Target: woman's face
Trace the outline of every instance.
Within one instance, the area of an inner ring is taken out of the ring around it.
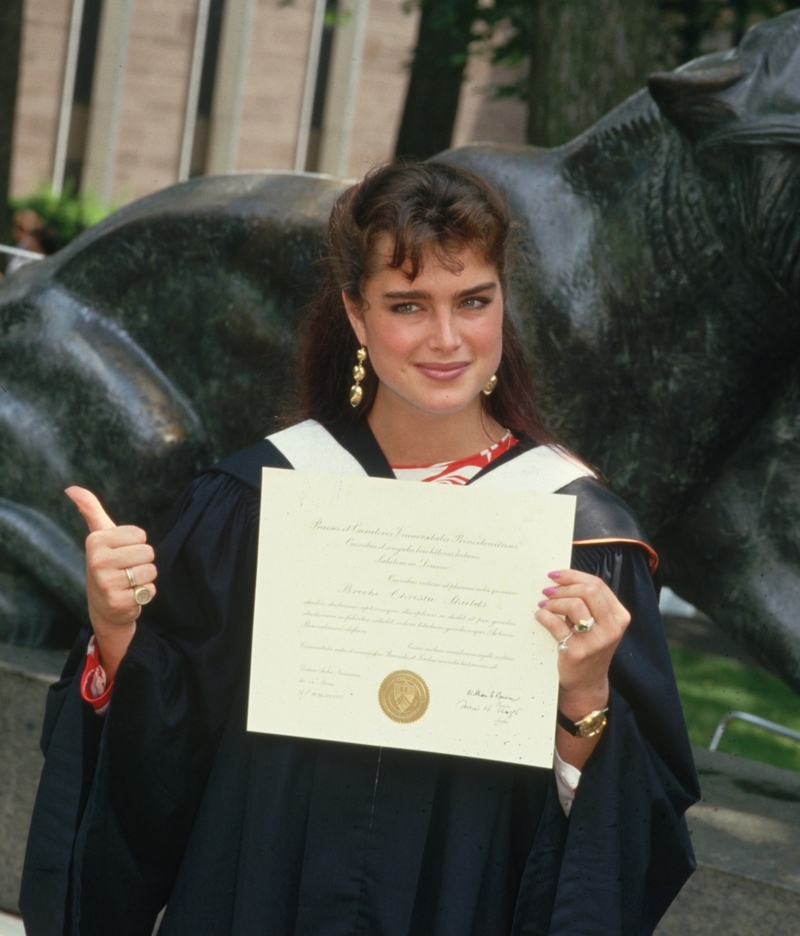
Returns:
[[[417,277],[409,280],[410,264],[394,270],[385,263],[365,284],[362,304],[343,296],[349,318],[359,340],[368,350],[368,363],[379,377],[378,402],[412,407],[430,414],[451,414],[472,406],[480,408],[479,392],[499,367],[502,350],[503,296],[497,269],[469,248],[453,257],[448,269],[431,253],[425,255]],[[382,252],[388,262],[392,252],[386,247]]]

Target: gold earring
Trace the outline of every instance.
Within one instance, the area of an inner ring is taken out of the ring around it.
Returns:
[[[366,376],[366,372],[363,364],[367,357],[367,349],[362,345],[356,353],[358,363],[353,369],[353,377],[355,381],[350,390],[349,400],[352,407],[358,406],[363,397],[363,390],[360,385]]]
[[[490,396],[495,389],[497,385],[498,381],[496,374],[489,379],[482,389],[482,393],[486,396]]]

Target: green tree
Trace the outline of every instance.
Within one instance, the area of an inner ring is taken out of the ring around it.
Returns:
[[[494,63],[520,67],[522,74],[517,82],[494,89],[499,96],[515,96],[528,102],[527,141],[535,145],[554,146],[571,139],[644,84],[650,71],[677,66],[715,48],[735,46],[752,23],[800,6],[800,0],[496,0],[492,8],[483,14],[495,36],[501,24],[506,37],[491,50]]]
[[[738,45],[747,29],[756,21],[774,17],[790,9],[800,7],[800,0],[659,0],[659,7],[665,15],[665,28],[672,32],[676,41],[675,58],[680,63],[691,60],[710,50],[709,43],[717,47],[721,44],[730,47]]]
[[[656,0],[585,0],[578,2],[563,0],[538,0],[530,5],[529,62],[527,81],[528,120],[526,137],[529,143],[544,146],[559,145],[574,137],[627,97],[642,87],[648,75],[664,58],[663,39],[658,27],[658,10]]]
[[[517,84],[498,89],[499,94],[517,96],[529,101],[528,142],[551,146],[573,137],[643,84],[651,70],[664,64],[658,0],[497,0],[491,5],[474,0],[420,0],[421,12],[418,37],[411,66],[411,75],[396,147],[397,157],[425,158],[450,147],[466,62],[471,53],[488,50],[496,63],[524,66],[525,75]],[[492,39],[502,31],[504,39],[492,48]]]
[[[664,28],[673,36],[675,43],[674,55],[676,64],[691,60],[702,54],[704,42],[715,32],[724,7],[729,5],[728,0],[659,0],[658,6],[664,15]]]
[[[727,0],[723,4],[723,18],[727,12],[729,22],[730,46],[738,45],[747,29],[756,21],[774,17],[791,9],[800,8],[800,0]]]
[[[0,243],[7,243],[10,235],[10,215],[7,207],[9,191],[14,123],[18,82],[23,9],[23,0],[1,0],[0,5]]]
[[[456,117],[461,87],[471,44],[475,38],[475,25],[480,16],[478,0],[420,0],[421,13],[417,41],[412,60],[410,79],[396,145],[395,156],[402,158],[424,159],[450,146]]]
[[[529,103],[526,138],[530,144],[550,147],[563,143],[580,133],[628,96],[641,88],[652,71],[670,64],[669,40],[661,27],[662,13],[658,0],[496,0],[490,24],[495,33],[503,26],[504,40],[493,47],[491,54],[494,64],[516,67],[521,71],[518,81],[495,88],[496,95],[517,97]]]

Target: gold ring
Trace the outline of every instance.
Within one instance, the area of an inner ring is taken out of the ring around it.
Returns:
[[[135,576],[131,567],[126,567],[125,570],[131,588],[135,590],[138,584],[136,580]]]
[[[152,599],[152,594],[150,590],[147,586],[139,586],[134,589],[134,598],[137,604],[141,606],[149,603]]]
[[[590,632],[594,628],[596,623],[594,617],[590,617],[587,619],[580,619],[575,626],[575,630],[582,633]]]

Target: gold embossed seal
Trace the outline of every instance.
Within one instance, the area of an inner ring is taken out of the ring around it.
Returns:
[[[424,680],[414,672],[407,670],[400,670],[390,673],[381,683],[378,695],[381,708],[386,716],[399,723],[411,723],[421,718],[426,712],[430,697],[428,688]]]

